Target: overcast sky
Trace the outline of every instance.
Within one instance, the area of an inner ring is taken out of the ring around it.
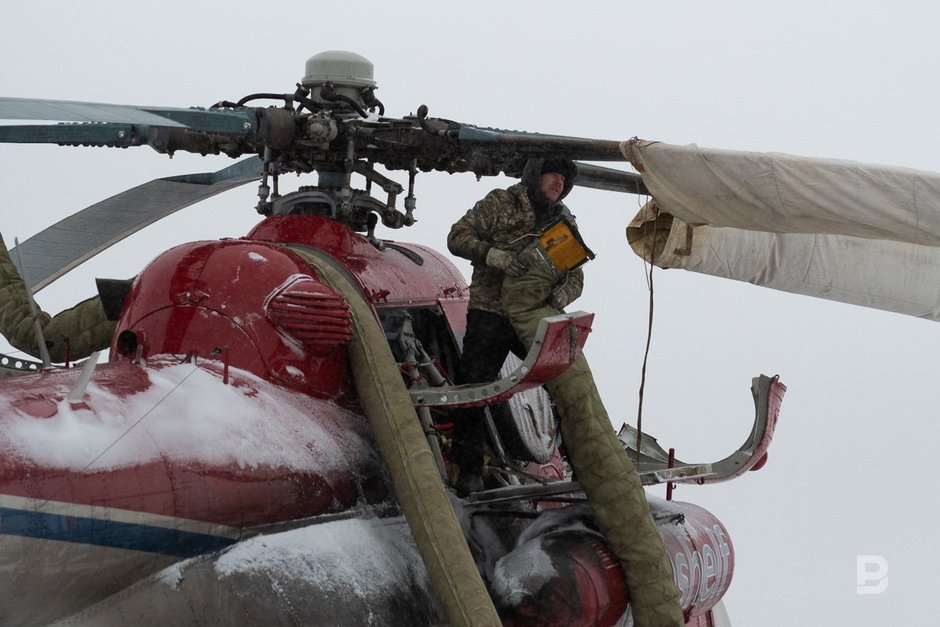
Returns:
[[[309,56],[328,49],[353,50],[371,59],[387,115],[406,115],[426,103],[432,115],[488,126],[622,140],[633,136],[713,147],[851,159],[940,171],[936,25],[940,16],[936,3],[847,1],[478,2],[420,2],[378,3],[258,2],[16,2],[4,6],[0,95],[149,105],[204,106],[258,92],[292,92]],[[714,462],[742,444],[752,426],[751,376],[777,373],[789,388],[768,463],[762,470],[720,486],[678,488],[675,498],[702,504],[727,524],[738,564],[726,605],[735,626],[926,624],[940,586],[932,457],[940,430],[934,389],[939,329],[935,323],[782,293],[680,271],[654,271],[655,313],[643,426],[685,461]],[[598,313],[587,353],[615,426],[635,420],[649,299],[643,264],[625,245],[624,228],[642,202],[633,196],[576,189],[569,202],[597,259],[585,267],[587,287],[576,307]],[[29,237],[73,211],[158,176],[221,169],[228,159],[179,155],[171,160],[146,148],[119,150],[0,145],[0,230],[8,242]],[[183,241],[242,235],[257,221],[255,187],[248,185],[176,215],[100,256],[39,294],[39,305],[54,314],[93,292],[93,276],[120,278],[134,275],[161,250]],[[380,234],[443,248],[448,227],[481,196],[508,180],[422,173],[417,182],[419,224],[409,231]],[[880,595],[857,595],[856,568],[858,555],[880,555],[888,563],[888,588]]]

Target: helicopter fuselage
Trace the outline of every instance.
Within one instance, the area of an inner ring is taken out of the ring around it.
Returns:
[[[351,379],[345,345],[353,336],[347,302],[308,263],[314,258],[348,277],[369,304],[390,343],[403,334],[413,334],[446,377],[455,370],[465,327],[468,288],[456,267],[440,253],[424,246],[386,242],[379,245],[326,217],[291,215],[266,218],[244,238],[183,244],[163,253],[141,271],[126,297],[111,347],[110,361],[88,370],[91,381],[81,388],[82,369],[50,370],[0,382],[0,623],[41,624],[73,615],[90,624],[108,624],[139,611],[149,621],[227,620],[272,611],[285,587],[302,584],[269,571],[233,589],[231,562],[240,551],[321,525],[355,525],[375,560],[413,560],[415,553]],[[536,612],[551,624],[604,625],[618,621],[629,601],[618,562],[596,532],[584,528],[581,509],[544,526],[545,536],[519,534],[543,508],[490,510],[481,518],[517,522],[484,525],[504,547],[496,552],[504,582],[526,581],[534,590],[549,584],[560,606],[545,607],[540,596],[512,590],[500,601],[510,624]],[[718,601],[730,583],[734,558],[727,532],[710,513],[687,504],[654,505],[687,612],[702,614]],[[434,624],[442,620],[423,569],[412,566],[386,586],[360,591],[354,581],[291,597],[294,615],[333,620],[325,607],[351,603],[387,620]],[[527,565],[534,549],[555,565],[555,576],[532,578]],[[238,560],[237,578],[257,576],[257,556]],[[288,551],[306,567],[329,551],[313,550],[302,550]],[[547,465],[529,464],[529,472],[558,477],[560,456]],[[344,624],[360,624],[362,616],[350,611]],[[156,600],[167,609],[152,613]]]

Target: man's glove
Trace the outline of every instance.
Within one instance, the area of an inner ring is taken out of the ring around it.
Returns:
[[[564,280],[554,288],[546,300],[547,304],[562,310],[572,302],[577,299],[580,294],[580,283],[570,280],[571,276],[566,276]]]
[[[566,296],[562,290],[556,288],[550,295],[547,300],[547,303],[552,306],[559,309],[564,309],[568,302]]]
[[[486,265],[501,270],[511,277],[518,277],[523,275],[526,271],[526,266],[515,253],[495,248],[490,248],[486,256]]]

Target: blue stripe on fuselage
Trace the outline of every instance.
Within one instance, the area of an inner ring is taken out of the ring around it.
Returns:
[[[191,557],[220,549],[235,543],[235,539],[173,529],[101,519],[80,517],[14,509],[0,507],[0,535],[12,535],[133,550],[182,557]]]

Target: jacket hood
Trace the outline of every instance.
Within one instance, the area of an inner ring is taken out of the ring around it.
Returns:
[[[541,158],[531,158],[525,164],[521,180],[534,203],[539,204],[548,203],[540,191],[539,180],[543,172],[560,172],[564,177],[565,181],[563,190],[558,200],[560,201],[565,198],[574,186],[578,171],[576,163],[568,158],[545,159]]]

